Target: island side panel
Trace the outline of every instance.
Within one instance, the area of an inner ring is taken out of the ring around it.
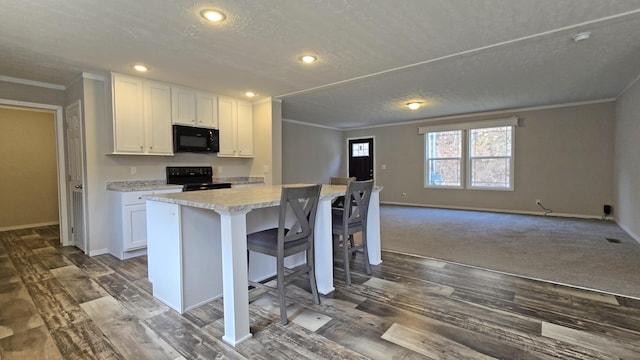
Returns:
[[[183,313],[182,292],[181,221],[179,205],[147,200],[146,204],[147,218],[147,242],[148,264],[148,277],[153,286],[153,296],[178,312]]]
[[[378,265],[382,263],[381,254],[380,226],[379,191],[374,190],[371,195],[367,218],[367,244],[369,260],[370,264],[374,265]]]
[[[182,230],[183,288],[183,307],[185,312],[222,296],[223,291],[222,278],[222,259],[220,219],[220,215],[212,210],[181,206]]]
[[[335,290],[333,283],[333,255],[332,232],[332,223],[331,204],[332,198],[328,198],[319,200],[314,231],[314,242],[315,270],[318,292],[325,295],[330,293]]]

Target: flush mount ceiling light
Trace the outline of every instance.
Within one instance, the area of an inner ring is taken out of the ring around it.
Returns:
[[[245,94],[245,96],[249,97],[253,97],[256,96],[256,93],[252,91],[247,91]]]
[[[303,63],[305,63],[310,64],[316,61],[317,61],[317,57],[312,55],[304,55],[299,58]]]
[[[139,64],[134,65],[134,67],[136,71],[142,72],[146,72],[148,69],[145,65]]]
[[[581,32],[583,33],[579,33],[571,37],[574,42],[578,42],[586,40],[590,38],[591,34],[591,32]]]
[[[410,102],[406,104],[407,107],[412,110],[416,110],[420,108],[422,104],[421,102]]]
[[[226,16],[223,12],[216,10],[209,9],[205,9],[200,12],[201,16],[208,21],[213,22],[221,22],[225,20]]]

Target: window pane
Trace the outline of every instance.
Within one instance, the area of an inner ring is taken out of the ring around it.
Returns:
[[[512,127],[509,126],[505,127],[488,128],[476,129],[472,129],[470,132],[470,156],[473,157],[511,156],[512,140]]]
[[[428,158],[442,158],[461,157],[462,151],[462,131],[448,131],[444,132],[428,133],[428,145],[429,151]]]
[[[365,157],[369,156],[369,150],[368,143],[356,143],[352,144],[352,156],[355,157]]]
[[[455,131],[435,132],[427,134],[426,163],[427,161],[426,186],[460,187],[462,180],[461,172],[462,160],[462,139],[463,133],[460,129]]]
[[[471,159],[471,186],[476,187],[501,188],[509,188],[510,186],[511,168],[510,170],[511,158],[491,158],[489,159]]]
[[[461,167],[461,159],[453,159],[449,160],[428,160],[428,186],[461,186],[461,181],[460,171]]]

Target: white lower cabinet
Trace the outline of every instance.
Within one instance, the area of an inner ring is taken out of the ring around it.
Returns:
[[[143,196],[156,194],[180,192],[182,189],[163,189],[161,190],[135,191],[127,192],[110,191],[110,206],[111,216],[113,220],[111,228],[112,232],[109,245],[109,252],[120,259],[126,259],[146,254],[147,238],[146,207],[146,201]]]

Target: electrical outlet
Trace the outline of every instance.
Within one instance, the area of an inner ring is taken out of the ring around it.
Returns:
[[[133,165],[130,169],[130,173],[131,175],[135,175],[137,172],[137,168],[134,166]]]
[[[536,205],[541,205],[541,200],[540,199],[536,199],[535,201]]]
[[[404,198],[406,198],[406,194],[404,191],[402,194],[403,199]]]

